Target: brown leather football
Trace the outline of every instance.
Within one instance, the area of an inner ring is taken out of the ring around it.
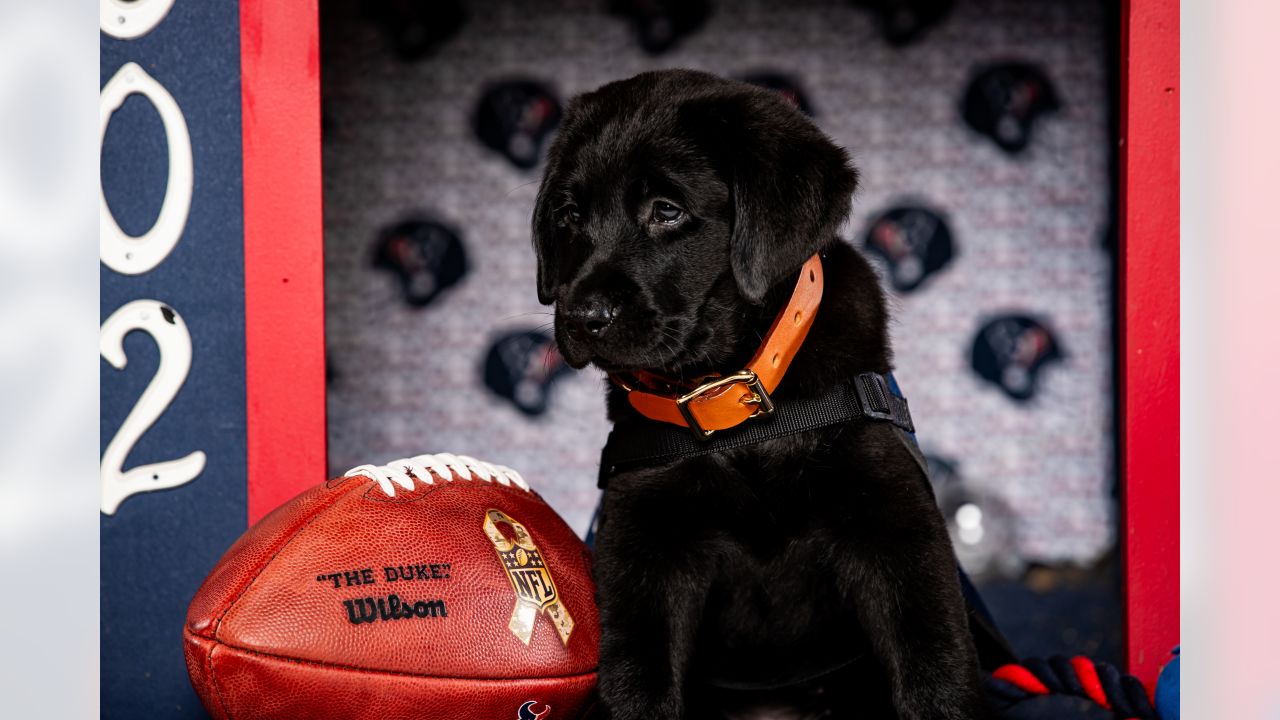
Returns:
[[[191,602],[184,633],[186,661],[192,682],[208,711],[218,719],[272,718],[558,720],[580,717],[589,709],[596,680],[598,628],[588,548],[514,470],[462,456],[436,454],[398,460],[383,466],[364,465],[294,498],[251,527],[221,558]]]

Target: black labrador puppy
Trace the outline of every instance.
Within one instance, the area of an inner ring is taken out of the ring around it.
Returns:
[[[624,472],[613,478],[603,498],[595,567],[602,626],[599,691],[603,706],[614,720],[719,716],[755,706],[785,706],[822,717],[981,718],[979,669],[945,523],[915,461],[887,424],[851,422],[722,452]],[[661,71],[613,83],[572,100],[552,148],[532,219],[540,301],[555,306],[555,339],[570,366],[593,364],[609,373],[649,372],[689,380],[741,369],[790,295],[803,262],[822,252],[827,287],[812,329],[774,396],[777,403],[818,394],[863,372],[889,373],[891,361],[884,296],[868,262],[836,236],[858,181],[847,155],[798,111],[769,91],[695,71]],[[641,421],[622,388],[611,384],[608,407],[614,423]]]

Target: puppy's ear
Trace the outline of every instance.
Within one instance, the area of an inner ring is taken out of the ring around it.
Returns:
[[[720,166],[728,168],[734,211],[730,257],[733,274],[743,297],[758,305],[773,286],[793,275],[805,260],[834,239],[837,230],[847,216],[858,177],[844,149],[837,146],[804,115],[771,92],[755,88],[746,88],[728,97],[717,97],[694,101],[706,141],[719,146]]]
[[[532,219],[532,240],[537,262],[537,289],[539,301],[544,305],[553,304],[559,284],[559,265],[561,260],[558,256],[555,240],[556,230],[556,212],[558,204],[555,200],[559,163],[558,154],[560,143],[556,142],[551,146],[549,160],[539,190]]]

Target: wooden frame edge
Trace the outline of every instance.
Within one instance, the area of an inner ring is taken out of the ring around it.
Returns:
[[[275,1],[242,0],[240,6],[243,152],[248,522],[252,523],[305,488],[324,481],[327,476],[319,39],[318,0]]]
[[[1173,0],[1127,0],[1122,5],[1119,192],[1120,244],[1119,260],[1120,415],[1121,541],[1124,563],[1124,651],[1128,670],[1151,688],[1168,654],[1179,641],[1179,285],[1179,4]]]

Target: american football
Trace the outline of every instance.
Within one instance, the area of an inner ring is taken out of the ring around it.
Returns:
[[[190,604],[184,634],[187,667],[194,687],[214,719],[380,718],[385,720],[431,718],[557,719],[579,717],[588,709],[596,681],[598,631],[588,548],[515,470],[465,456],[435,454],[397,460],[382,466],[362,465],[289,501],[251,527],[218,562]]]

